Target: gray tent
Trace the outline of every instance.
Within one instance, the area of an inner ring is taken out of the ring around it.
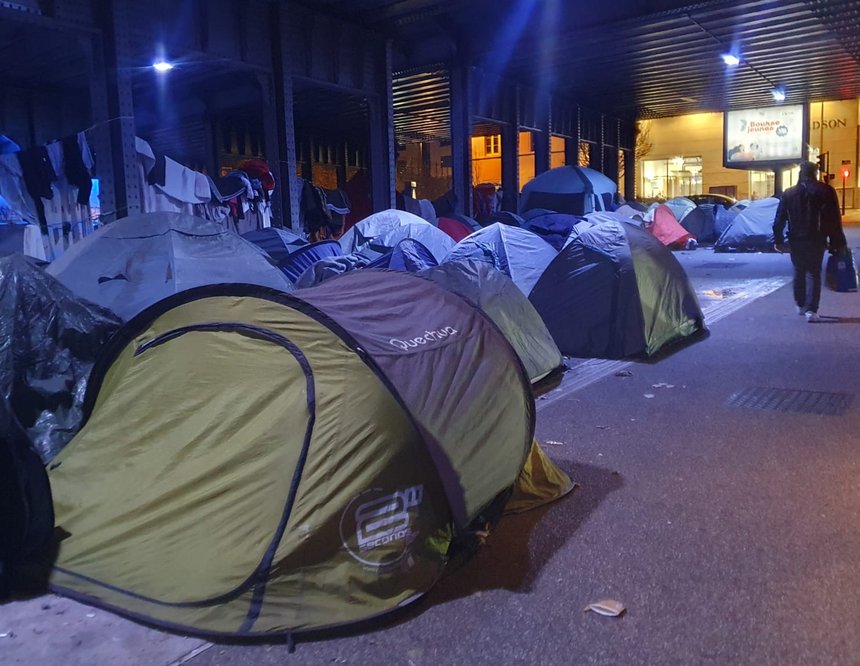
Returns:
[[[494,321],[518,354],[533,385],[550,376],[558,373],[564,366],[562,355],[540,316],[526,297],[508,276],[484,262],[471,260],[447,263],[421,271],[420,275],[461,296],[475,305]]]
[[[103,227],[73,246],[48,268],[48,272],[79,296],[108,308],[126,320],[150,305],[174,293],[202,285],[239,282],[270,287],[283,291],[291,291],[294,287],[269,256],[254,244],[215,222],[184,214],[159,212],[128,217]]]

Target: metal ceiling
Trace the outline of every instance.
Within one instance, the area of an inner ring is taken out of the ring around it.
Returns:
[[[664,117],[700,111],[715,111],[773,104],[772,88],[785,87],[788,103],[860,97],[860,0],[777,0],[681,2],[670,0],[617,0],[601,3],[571,2],[567,0],[475,0],[467,3],[447,0],[312,0],[311,6],[381,30],[393,37],[399,67],[406,69],[442,62],[462,62],[501,72],[538,89],[547,89],[572,101],[623,117]],[[427,116],[434,110],[432,99],[442,104],[438,91],[430,90],[426,99],[412,100]],[[732,49],[742,57],[739,66],[727,69],[719,55]],[[421,134],[420,125],[409,130]]]

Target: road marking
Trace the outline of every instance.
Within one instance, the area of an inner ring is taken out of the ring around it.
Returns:
[[[747,280],[734,284],[730,283],[719,290],[708,290],[698,294],[700,301],[706,301],[702,307],[706,325],[711,325],[753,301],[774,292],[790,281],[790,276],[770,279]],[[634,365],[635,361],[619,360],[589,359],[582,360],[574,359],[562,379],[558,387],[537,399],[536,409],[539,411],[548,406],[591,384]]]

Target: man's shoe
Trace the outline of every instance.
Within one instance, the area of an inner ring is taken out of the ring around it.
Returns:
[[[817,312],[807,311],[805,314],[807,322],[813,323],[814,322],[819,322],[820,318]]]
[[[799,315],[804,315],[805,313],[805,308],[802,306],[798,306],[800,305],[796,306],[796,313]]]

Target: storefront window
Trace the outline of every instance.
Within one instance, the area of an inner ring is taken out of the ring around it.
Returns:
[[[772,196],[775,190],[775,179],[773,171],[749,171],[749,185],[750,199],[754,200],[766,198]]]
[[[666,199],[702,193],[702,156],[688,157],[678,156],[668,159],[642,161],[642,197],[647,198]]]

